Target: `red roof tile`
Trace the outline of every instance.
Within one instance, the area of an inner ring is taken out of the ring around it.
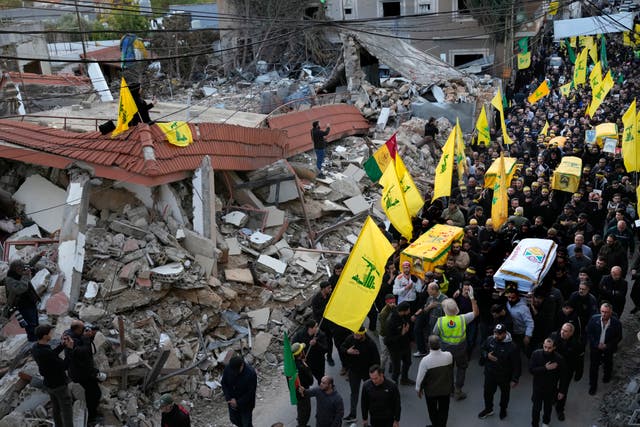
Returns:
[[[120,68],[121,66],[121,54],[119,46],[110,46],[102,49],[98,49],[87,53],[86,58],[96,60]],[[81,54],[80,57],[85,59],[85,55]]]
[[[332,104],[272,117],[268,119],[269,128],[283,130],[287,132],[289,147],[289,155],[293,155],[313,148],[310,132],[313,121],[318,120],[323,128],[329,123],[331,124],[330,134],[325,138],[329,142],[348,136],[367,133],[370,125],[355,106],[344,104]]]
[[[7,142],[0,149],[0,157],[59,168],[65,168],[78,160],[94,168],[96,176],[151,186],[183,179],[199,166],[204,156],[210,155],[214,170],[254,170],[272,163],[277,160],[288,157],[286,133],[277,130],[243,127],[234,125],[205,123],[189,124],[195,142],[187,147],[177,147],[168,143],[158,127],[141,124],[128,131],[113,138],[100,132],[76,133],[44,127],[29,123],[0,118],[0,141]],[[153,148],[155,160],[145,159],[143,147]]]
[[[33,73],[29,73],[9,72],[12,82],[19,84],[30,85],[57,86],[66,86],[91,87],[91,82],[89,78],[85,76],[76,76],[72,74],[45,75]]]

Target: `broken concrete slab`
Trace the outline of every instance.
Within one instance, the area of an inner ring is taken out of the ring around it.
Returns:
[[[199,254],[195,254],[195,261],[204,269],[205,277],[208,278],[210,277],[215,263],[216,262],[214,258],[208,257],[203,256]]]
[[[228,254],[228,255],[232,256],[241,254],[241,247],[239,242],[237,238],[236,237],[232,237],[230,238],[226,238],[225,241],[229,249]]]
[[[83,305],[78,312],[79,318],[87,322],[92,323],[96,322],[108,314],[106,311],[94,305]]]
[[[251,246],[256,250],[260,251],[264,249],[270,245],[273,240],[273,236],[263,233],[259,231],[255,231],[257,232],[252,233],[249,239]]]
[[[312,274],[316,274],[318,267],[318,263],[321,257],[321,253],[304,251],[296,251],[294,255],[294,259],[296,264],[302,266],[306,270]]]
[[[267,197],[267,203],[282,203],[296,199],[299,197],[296,181],[292,180],[282,181],[279,183],[271,185],[269,189],[269,194]]]
[[[66,191],[59,187],[53,184],[45,178],[39,175],[30,175],[13,195],[13,199],[25,206],[25,211],[31,213],[29,215],[38,225],[49,233],[52,233],[61,228],[63,221],[65,211],[66,199]]]
[[[220,309],[223,302],[223,300],[219,295],[209,288],[204,288],[185,290],[175,290],[174,294],[180,298],[202,306],[210,307],[216,310]]]
[[[267,216],[265,222],[265,228],[280,226],[282,226],[285,220],[285,211],[279,209],[273,206],[266,207],[267,212]]]
[[[348,212],[351,210],[350,209],[344,206],[329,200],[324,200],[322,203],[322,212]]]
[[[357,183],[358,182],[366,175],[365,171],[361,168],[353,164],[349,164],[346,169],[342,172],[343,174],[344,175],[352,179]]]
[[[332,190],[330,187],[323,185],[319,185],[315,187],[310,191],[311,196],[316,199],[321,200],[327,199],[332,192]]]
[[[251,319],[251,326],[255,329],[265,329],[268,325],[270,313],[270,308],[266,307],[260,309],[247,312],[247,316]]]
[[[356,215],[369,210],[370,206],[366,199],[361,195],[356,196],[345,200],[343,202],[351,211],[355,215]]]
[[[260,255],[257,261],[257,266],[262,269],[268,271],[274,272],[278,274],[284,274],[287,268],[287,264],[275,258],[265,255]]]
[[[250,270],[245,268],[246,269],[237,269],[224,269],[226,280],[236,282],[250,284],[254,284],[254,280]]]
[[[239,228],[244,227],[247,222],[249,218],[248,215],[243,212],[239,211],[233,211],[222,217],[225,223],[234,225]]]
[[[126,235],[126,236],[130,236],[141,240],[145,238],[148,233],[146,229],[141,228],[127,222],[123,220],[114,220],[109,223],[109,228],[114,231],[118,233],[122,233]]]
[[[67,313],[69,309],[69,299],[67,295],[63,292],[58,292],[49,297],[46,303],[46,311],[48,315],[52,315],[57,316]]]
[[[259,332],[253,339],[253,346],[250,352],[255,356],[260,356],[266,352],[274,336],[265,332]]]
[[[2,359],[6,361],[11,361],[15,359],[21,352],[23,348],[28,343],[26,334],[21,334],[17,335],[9,336],[7,339],[0,343],[0,354],[2,355]]]
[[[190,230],[184,228],[185,237],[182,242],[182,246],[194,255],[197,254],[207,257],[215,257],[215,245],[213,241]]]
[[[361,194],[361,192],[356,181],[349,177],[339,179],[335,180],[330,186],[332,190],[340,195],[342,199],[346,198],[350,198]]]

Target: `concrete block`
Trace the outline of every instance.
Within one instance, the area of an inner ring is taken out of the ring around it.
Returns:
[[[228,254],[228,255],[232,256],[233,255],[240,255],[242,251],[241,252],[241,247],[239,242],[237,238],[233,237],[231,238],[226,238],[225,241],[229,249]]]
[[[345,238],[351,245],[355,245],[357,241],[358,238],[359,237],[353,234],[350,234],[345,237]]]
[[[341,195],[341,199],[354,197],[361,194],[361,192],[356,181],[351,178],[342,178],[344,179],[339,179],[333,182],[330,186],[333,191]]]
[[[8,337],[6,340],[0,343],[0,354],[2,355],[2,359],[6,361],[11,361],[15,359],[20,353],[22,349],[27,343],[27,338],[26,334],[21,334]]]
[[[65,210],[66,200],[66,191],[52,183],[42,176],[34,174],[26,178],[24,182],[13,195],[13,199],[20,203],[25,205],[25,212],[33,212],[30,216],[36,224],[51,234],[62,227]]]
[[[344,175],[352,179],[356,182],[358,182],[366,175],[365,171],[361,168],[353,164],[349,164],[346,169],[342,172],[343,174]]]
[[[213,241],[194,232],[188,229],[184,229],[185,237],[182,243],[183,247],[195,255],[196,254],[202,255],[206,257],[213,257],[215,252],[215,246]]]
[[[265,228],[280,226],[282,226],[285,220],[285,212],[279,209],[274,206],[268,206],[266,209],[268,213],[265,224]]]
[[[195,261],[202,267],[203,267],[206,278],[210,277],[212,271],[215,263],[216,262],[214,258],[202,256],[203,255],[196,254],[195,257]]]
[[[58,316],[67,313],[69,309],[69,299],[67,295],[63,292],[58,292],[50,297],[47,301],[46,306],[46,311],[48,315],[53,315]]]
[[[135,251],[139,249],[138,241],[135,239],[126,239],[123,245],[123,252],[127,253]]]
[[[296,251],[294,255],[294,259],[296,264],[301,266],[310,273],[315,274],[318,268],[318,263],[321,257],[320,253],[309,252],[303,251]]]
[[[95,299],[97,297],[100,287],[97,283],[93,281],[89,281],[86,285],[86,289],[84,295],[84,299],[91,301]]]
[[[221,286],[220,289],[222,293],[223,298],[226,300],[235,300],[237,297],[237,292],[228,286]]]
[[[127,236],[130,236],[140,240],[144,239],[148,232],[144,229],[133,225],[127,222],[119,220],[110,221],[109,228],[117,233],[121,233]]]
[[[94,323],[96,322],[107,314],[107,312],[100,308],[93,305],[85,305],[80,308],[78,314],[80,319],[90,323]]]
[[[226,280],[231,281],[242,283],[250,284],[254,284],[253,277],[249,269],[242,269],[224,269]]]
[[[366,200],[362,195],[357,195],[357,196],[347,199],[343,202],[351,211],[355,215],[356,215],[362,212],[368,211],[370,207],[369,204]]]
[[[323,185],[319,185],[312,189],[310,193],[312,197],[316,199],[321,200],[327,199],[332,192],[332,190],[330,187]]]
[[[274,336],[265,332],[259,332],[253,339],[253,346],[250,352],[255,356],[260,356],[266,352]]]
[[[273,236],[257,231],[252,233],[249,239],[251,246],[255,249],[260,251],[270,245],[273,239]]]
[[[321,205],[321,208],[322,212],[350,212],[350,209],[344,206],[329,200],[324,200]]]
[[[293,200],[297,199],[299,196],[296,182],[293,180],[289,180],[287,181],[283,181],[279,183],[271,185],[269,189],[269,194],[267,197],[267,203],[282,203]],[[276,201],[276,191],[279,185],[278,199]]]
[[[267,307],[256,310],[250,311],[247,314],[250,319],[252,327],[256,329],[265,329],[268,325],[270,314],[270,309]]]
[[[284,274],[287,268],[287,264],[275,258],[265,255],[260,255],[257,261],[257,266],[264,270],[274,272],[278,274]]]
[[[240,206],[244,205],[248,205],[258,209],[264,209],[264,205],[259,198],[255,196],[251,190],[247,189],[242,189],[234,188],[233,192],[235,200],[237,201]],[[229,177],[233,184],[240,184],[244,182],[237,174],[236,172],[227,172],[227,177]]]
[[[222,217],[225,223],[233,225],[237,227],[244,227],[248,220],[248,215],[243,212],[239,211],[233,211]]]

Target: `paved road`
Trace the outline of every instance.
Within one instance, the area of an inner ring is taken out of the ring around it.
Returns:
[[[495,425],[503,427],[522,427],[531,425],[531,376],[523,363],[523,373],[520,383],[512,392],[507,418],[500,420],[498,416],[499,402],[499,390],[494,399],[494,407],[495,415],[483,420],[478,419],[477,415],[483,408],[482,386],[483,382],[483,368],[478,365],[478,351],[476,348],[467,373],[465,389],[468,395],[467,399],[460,401],[451,401],[448,427],[486,426]],[[588,396],[588,357],[585,363],[585,375],[580,382],[571,382],[566,409],[566,420],[562,422],[558,421],[554,410],[550,425],[554,427],[591,427],[597,425],[596,420],[598,414],[599,398],[608,392],[612,384],[600,384],[596,396]],[[276,421],[283,422],[286,427],[296,427],[296,409],[289,404],[287,392],[283,382],[282,390],[274,390],[273,395],[263,396],[254,413],[254,426],[259,427],[269,427]],[[430,424],[424,399],[418,400],[413,386],[400,386],[402,408],[401,427],[421,427]],[[348,413],[349,389],[346,377],[339,377],[339,358],[334,354],[337,367],[328,367],[327,373],[335,377],[338,390],[343,398]],[[414,379],[417,373],[418,359],[414,357],[409,376]],[[309,424],[315,426],[315,411]],[[360,413],[358,413],[358,426],[361,425]],[[615,359],[614,361],[614,381],[615,379]]]

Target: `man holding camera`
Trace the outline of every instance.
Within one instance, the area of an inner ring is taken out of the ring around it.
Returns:
[[[11,310],[17,310],[16,317],[21,327],[25,329],[29,343],[37,341],[35,333],[35,329],[38,325],[38,312],[37,305],[41,299],[31,284],[32,271],[34,267],[44,254],[43,251],[34,257],[27,264],[20,260],[15,260],[11,262],[5,280],[5,290],[6,292],[8,313],[10,316]]]

